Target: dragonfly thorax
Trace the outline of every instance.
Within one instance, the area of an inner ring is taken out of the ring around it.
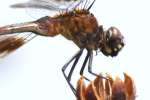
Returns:
[[[97,49],[97,45],[100,38],[100,36],[98,32],[99,26],[97,21],[93,14],[92,15],[89,11],[83,10],[82,11],[78,11],[68,12],[70,13],[63,15],[65,16],[60,15],[60,17],[58,17],[61,23],[60,29],[60,33],[65,37],[70,40],[72,40],[75,44],[81,48],[93,49]]]
[[[38,23],[39,28],[36,29],[37,33],[41,34],[39,35],[54,36],[60,34],[62,35],[69,40],[73,41],[78,46],[81,48],[96,49],[97,41],[100,37],[98,32],[99,26],[96,19],[93,14],[92,15],[89,11],[83,10],[76,10],[69,12],[64,12],[66,13],[62,14],[52,17],[44,17],[36,21],[37,25]]]

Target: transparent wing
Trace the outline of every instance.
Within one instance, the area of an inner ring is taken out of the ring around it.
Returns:
[[[92,7],[89,6],[92,6],[95,0],[29,0],[28,2],[22,3],[18,3],[10,6],[13,8],[26,8],[26,10],[29,16],[30,15],[32,17],[37,19],[41,17],[51,15],[51,16],[56,14],[56,11],[71,11],[75,9],[76,8],[82,9],[86,9],[90,10],[88,9]]]
[[[82,3],[82,2],[87,1],[89,0],[29,0],[28,2],[24,3],[20,3],[12,5],[11,6],[11,7],[18,8],[24,8],[26,7],[31,8],[42,9],[51,10],[55,10],[57,11],[60,10],[58,11],[63,10],[67,10],[65,9],[70,10],[72,10],[73,9]]]
[[[23,3],[19,3],[11,5],[12,8],[25,8],[28,15],[32,17],[33,18],[37,19],[41,17],[51,15],[51,16],[56,14],[56,12],[61,11],[70,11],[72,10],[79,5],[82,4],[83,1],[86,1],[84,0],[30,0],[27,2]]]
[[[36,37],[36,35],[32,33],[31,33],[27,32],[29,33],[18,33],[10,34],[4,35],[6,34],[1,35],[0,33],[0,58],[2,58],[9,54],[10,53],[14,51],[23,45],[31,40]]]

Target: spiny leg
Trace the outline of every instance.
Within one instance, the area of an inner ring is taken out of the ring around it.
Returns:
[[[88,51],[84,61],[82,66],[80,70],[80,75],[82,75],[86,80],[91,81],[89,79],[84,76],[83,75],[84,70],[88,60],[90,55],[90,52]]]
[[[89,73],[95,76],[99,76],[97,74],[92,71],[92,66],[93,56],[93,52],[92,51],[88,51],[91,52],[88,54],[90,54],[89,58],[88,71]]]
[[[76,91],[72,84],[71,83],[71,77],[75,67],[80,57],[80,55],[78,55],[76,59],[75,57],[75,60],[72,66],[68,76],[66,78],[67,81],[74,94],[76,95]]]
[[[80,57],[81,57],[82,51],[76,58],[74,62],[68,75],[68,81],[71,81],[71,77],[75,68],[76,64],[77,64]]]
[[[64,73],[69,64],[81,53],[83,52],[83,49],[81,49],[68,61],[62,68],[62,72]]]
[[[85,79],[91,81],[89,79],[84,76],[83,75],[85,67],[88,61],[88,72],[93,75],[97,77],[98,75],[99,77],[99,75],[93,72],[92,69],[93,53],[91,50],[87,50],[87,55],[86,56],[83,64],[80,71],[80,75],[82,75]],[[100,75],[102,78],[106,79],[108,78],[101,76],[103,75]]]
[[[76,95],[76,91],[72,84],[70,82],[72,74],[77,63],[79,58],[80,58],[81,55],[83,51],[83,49],[82,49],[74,55],[62,68],[62,71],[64,76],[67,81],[67,82],[69,85],[74,94]],[[68,76],[66,75],[65,71],[69,65],[74,59],[75,59],[75,60],[72,66]]]
[[[87,55],[86,56],[83,64],[80,71],[80,75],[83,75],[85,67],[88,61],[88,72],[93,75],[96,76],[98,75],[92,71],[92,66],[93,56],[93,52],[91,50],[87,50]],[[88,78],[84,77],[85,79],[90,80]]]
[[[93,56],[93,52],[92,51],[88,51],[91,52],[88,54],[90,54],[89,58],[88,71],[89,73],[97,77],[98,76],[99,76],[104,79],[109,80],[109,79],[100,74],[100,75],[97,74],[92,71],[92,66]]]

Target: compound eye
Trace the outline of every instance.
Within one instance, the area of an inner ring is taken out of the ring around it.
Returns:
[[[119,51],[123,48],[124,44],[123,39],[124,38],[121,33],[118,29],[114,27],[110,27],[106,32],[106,46],[107,48],[105,52],[106,52],[105,55],[107,53],[107,55],[111,55],[112,57],[117,55]],[[107,52],[109,51],[110,51],[112,52]]]
[[[110,27],[108,30],[111,35],[111,38],[118,38],[122,39],[123,37],[120,31],[115,27]]]
[[[112,30],[108,29],[108,31],[106,33],[106,40],[109,41],[109,40],[112,36],[113,33]]]

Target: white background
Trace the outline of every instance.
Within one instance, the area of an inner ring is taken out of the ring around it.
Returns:
[[[8,56],[3,59],[0,59],[0,100],[53,100],[75,100],[75,98],[67,84],[61,72],[61,68],[65,63],[78,49],[75,44],[67,40],[63,36],[58,36],[54,38],[48,37],[50,38],[39,37],[33,40]],[[146,100],[149,98],[150,82],[150,68],[150,59],[149,61],[150,53],[150,29],[149,31],[150,23],[150,13],[149,15],[150,4],[148,0],[97,0],[93,7],[92,6],[91,12],[97,17],[99,24],[103,24],[106,29],[111,26],[115,26],[119,28],[123,34],[125,38],[126,44],[122,51],[120,52],[118,56],[114,58],[108,57],[103,56],[100,52],[98,56],[94,56],[93,70],[99,73],[102,72],[108,72],[112,74],[119,74],[119,75],[123,72],[125,72],[132,76],[135,81],[137,92],[137,100]],[[24,2],[24,0],[5,0],[0,2],[0,26],[9,24],[29,21],[34,19],[27,14],[25,10],[21,9],[18,10],[9,8],[9,5],[19,2]]]

